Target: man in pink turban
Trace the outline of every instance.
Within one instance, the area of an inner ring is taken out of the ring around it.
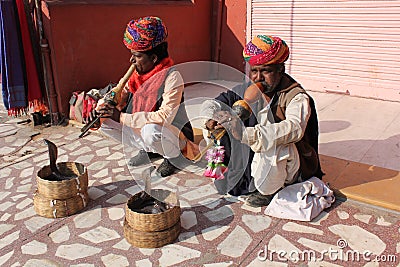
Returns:
[[[225,179],[214,180],[215,184],[220,193],[227,193],[242,197],[248,205],[255,207],[265,206],[269,204],[275,193],[285,186],[308,179],[314,176],[321,178],[323,174],[321,170],[318,155],[318,121],[313,99],[306,92],[292,77],[285,73],[285,63],[289,57],[289,47],[283,40],[278,37],[263,35],[256,35],[246,46],[243,51],[244,60],[250,65],[249,79],[258,86],[240,85],[227,92],[220,94],[215,101],[208,101],[203,104],[203,114],[210,118],[205,125],[209,131],[219,128],[225,128],[228,133],[220,139],[220,145],[224,146],[226,152],[224,164],[228,166],[228,171],[224,173]],[[252,110],[251,117],[243,121],[244,129],[238,118],[230,108],[237,101],[243,99],[247,101]]]

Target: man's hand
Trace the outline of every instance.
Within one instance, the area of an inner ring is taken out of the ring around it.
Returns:
[[[120,114],[121,112],[114,106],[107,103],[104,103],[98,112],[99,112],[100,115],[105,118],[110,118],[115,121],[118,122],[120,122]]]
[[[218,129],[225,128],[235,139],[240,140],[242,139],[242,131],[241,122],[237,115],[233,115],[227,111],[219,111],[214,114],[214,116],[213,120],[217,122],[217,124],[214,128],[214,129]]]

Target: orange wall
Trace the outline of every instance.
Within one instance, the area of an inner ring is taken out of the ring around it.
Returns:
[[[118,82],[129,66],[130,53],[121,42],[127,22],[131,19],[151,15],[161,17],[167,26],[169,33],[168,39],[170,55],[176,63],[191,61],[216,61],[226,64],[244,72],[244,63],[242,55],[242,49],[245,44],[246,14],[246,1],[238,0],[183,0],[179,1],[125,0],[103,1],[87,0],[84,5],[74,0],[44,0],[43,5],[43,20],[45,36],[49,41],[55,91],[57,95],[58,112],[68,116],[69,105],[68,101],[73,91],[104,87],[110,82]]]
[[[73,91],[102,87],[111,82],[118,82],[129,66],[130,53],[122,43],[123,33],[127,23],[131,19],[151,15],[158,16],[163,19],[169,31],[168,41],[170,54],[176,63],[200,60],[211,60],[211,29],[212,5],[211,0],[203,0],[193,2],[187,1],[177,4],[140,5],[136,4],[122,5],[114,4],[68,4],[68,0],[60,4],[53,4],[61,1],[46,1],[43,6],[43,21],[46,36],[49,40],[55,89],[57,94],[59,112],[68,115],[68,101]]]

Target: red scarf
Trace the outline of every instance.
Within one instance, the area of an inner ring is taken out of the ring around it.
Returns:
[[[135,71],[130,78],[128,82],[130,92],[134,94],[132,101],[132,113],[142,111],[146,112],[150,112],[155,111],[157,100],[158,95],[158,91],[164,82],[169,68],[173,65],[173,61],[168,57],[160,61],[152,70],[147,73],[140,75]]]

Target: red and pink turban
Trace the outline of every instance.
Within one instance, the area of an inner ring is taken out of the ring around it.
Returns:
[[[149,17],[140,18],[136,20],[131,20],[128,24],[125,31],[124,36],[123,42],[128,49],[138,51],[146,51],[150,50],[165,41],[167,37],[168,33],[166,27],[160,18],[151,16],[147,16]]]
[[[251,66],[258,65],[265,65],[283,63],[288,59],[289,55],[289,48],[283,40],[278,37],[262,35],[257,35],[247,44],[243,51],[243,55],[246,62],[248,62]]]

